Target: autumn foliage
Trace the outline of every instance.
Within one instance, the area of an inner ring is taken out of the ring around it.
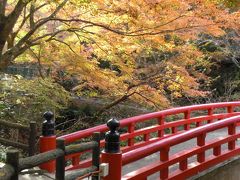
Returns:
[[[196,47],[195,41],[201,33],[205,33],[215,36],[221,36],[225,34],[227,29],[239,29],[239,14],[237,1],[200,0],[196,1],[190,0],[185,1],[179,0],[130,0],[122,0],[118,1],[112,0],[56,0],[52,1],[30,0],[26,1],[20,0],[18,2],[2,0],[0,8],[0,65],[3,69],[13,62],[20,62],[25,61],[36,62],[42,67],[41,71],[51,70],[51,75],[58,79],[57,72],[62,71],[77,79],[78,83],[71,90],[79,95],[99,96],[117,98],[127,97],[141,103],[159,108],[169,106],[174,99],[182,97],[190,98],[196,96],[205,96],[211,92],[198,89],[201,81],[208,82],[208,77],[196,68],[201,65],[208,69],[208,64],[204,58],[203,52]],[[14,24],[11,28],[7,22],[5,17]],[[11,12],[17,13],[17,18]]]

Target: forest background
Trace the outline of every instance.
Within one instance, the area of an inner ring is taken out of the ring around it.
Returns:
[[[41,128],[43,112],[49,110],[54,112],[59,134],[74,131],[104,122],[113,116],[122,118],[148,112],[164,109],[175,106],[212,102],[239,100],[240,74],[240,37],[239,33],[240,23],[239,0],[134,0],[0,0],[0,66],[1,72],[0,93],[0,119],[22,124],[27,124],[32,120],[36,120]]]

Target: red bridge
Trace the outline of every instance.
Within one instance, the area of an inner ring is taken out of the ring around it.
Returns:
[[[238,156],[240,152],[240,146],[237,145],[236,140],[240,138],[240,134],[237,127],[240,123],[240,101],[235,102],[228,102],[197,105],[174,108],[120,120],[119,122],[114,119],[108,122],[109,129],[106,125],[98,126],[83,130],[59,137],[57,139],[63,139],[66,145],[71,143],[84,142],[91,139],[93,134],[97,132],[104,134],[109,131],[106,135],[100,142],[100,146],[102,149],[100,167],[96,172],[100,173],[102,180],[142,180],[152,176],[156,179],[183,180],[199,173],[207,169],[223,162],[235,156]],[[75,153],[65,156],[65,160],[71,160],[71,164],[64,169],[67,171],[90,167],[92,162],[90,158],[79,161],[90,151],[88,150],[79,153]],[[40,144],[41,151],[48,151],[55,148],[56,139],[55,136],[42,137]],[[55,162],[49,162],[41,167],[50,171],[55,171]],[[149,162],[139,167],[146,157],[154,154],[153,159]],[[223,132],[224,136],[211,136],[211,134],[219,131]],[[53,146],[44,142],[51,141]],[[137,165],[137,169],[130,168]],[[176,148],[182,145],[181,149]],[[120,134],[120,138],[118,133],[118,130]]]

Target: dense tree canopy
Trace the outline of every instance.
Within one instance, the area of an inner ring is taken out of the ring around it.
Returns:
[[[77,78],[79,84],[72,89],[82,95],[84,90],[89,91],[88,95],[92,96],[103,95],[118,97],[123,100],[130,96],[139,101],[146,100],[156,107],[169,105],[169,100],[183,96],[189,97],[196,96],[203,96],[208,93],[199,89],[199,84],[201,80],[207,81],[207,77],[196,67],[202,66],[207,67],[208,63],[204,57],[203,52],[196,47],[195,40],[199,35],[206,33],[215,36],[225,35],[227,29],[239,29],[239,22],[238,1],[226,1],[206,0],[192,1],[170,0],[166,1],[160,0],[122,0],[118,1],[112,0],[20,0],[0,0],[0,69],[4,69],[15,61],[37,61],[42,67],[49,67],[57,72],[61,71]],[[61,78],[67,78],[64,73]]]

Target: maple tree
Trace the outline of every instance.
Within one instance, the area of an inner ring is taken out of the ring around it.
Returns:
[[[163,1],[159,0],[140,1],[134,0],[130,1],[126,0],[117,1],[111,0],[57,0],[53,1],[29,0],[20,0],[16,1],[6,0],[0,0],[0,69],[4,69],[15,60],[38,60],[39,64],[50,65],[54,68],[61,68],[76,75],[81,83],[73,89],[81,95],[86,87],[90,90],[89,96],[102,95],[117,97],[121,100],[131,97],[140,102],[147,101],[158,108],[169,105],[169,100],[183,96],[200,96],[206,93],[198,89],[198,79],[206,78],[202,73],[195,70],[196,64],[201,63],[202,53],[191,43],[199,33],[204,32],[218,36],[224,34],[224,29],[239,27],[239,12],[231,13],[216,4],[228,1],[218,1],[202,0],[196,1],[190,0],[186,1],[174,0]]]

